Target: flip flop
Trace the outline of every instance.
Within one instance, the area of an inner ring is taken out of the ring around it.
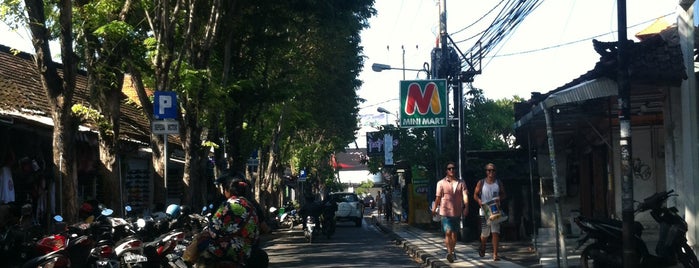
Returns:
[[[494,256],[493,260],[495,261],[499,261],[500,259],[498,256]]]

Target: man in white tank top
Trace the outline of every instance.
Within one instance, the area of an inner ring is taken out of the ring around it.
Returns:
[[[485,166],[486,178],[478,181],[474,193],[474,199],[483,210],[482,205],[494,200],[500,208],[501,201],[506,197],[505,190],[501,182],[495,178],[496,169],[494,164],[489,163]],[[487,240],[490,235],[492,235],[493,250],[493,261],[499,261],[498,251],[500,224],[494,222],[488,223],[481,217],[481,230],[479,254],[482,258],[485,254],[485,249]],[[480,212],[482,216],[484,211]]]

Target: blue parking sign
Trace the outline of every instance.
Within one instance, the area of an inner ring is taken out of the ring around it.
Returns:
[[[154,115],[155,119],[174,119],[177,117],[178,105],[177,106],[176,92],[172,91],[155,91],[154,98]]]
[[[300,174],[299,175],[298,181],[303,182],[305,182],[307,178],[306,170],[305,169],[301,169],[303,170],[300,170]]]

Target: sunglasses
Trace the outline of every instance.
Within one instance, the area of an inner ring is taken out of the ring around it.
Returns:
[[[453,167],[447,167],[447,170],[454,170],[457,168]]]

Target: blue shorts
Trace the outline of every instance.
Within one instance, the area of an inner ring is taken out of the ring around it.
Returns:
[[[448,217],[442,216],[441,219],[442,227],[445,233],[446,232],[458,232],[458,231],[460,227],[460,217]]]

